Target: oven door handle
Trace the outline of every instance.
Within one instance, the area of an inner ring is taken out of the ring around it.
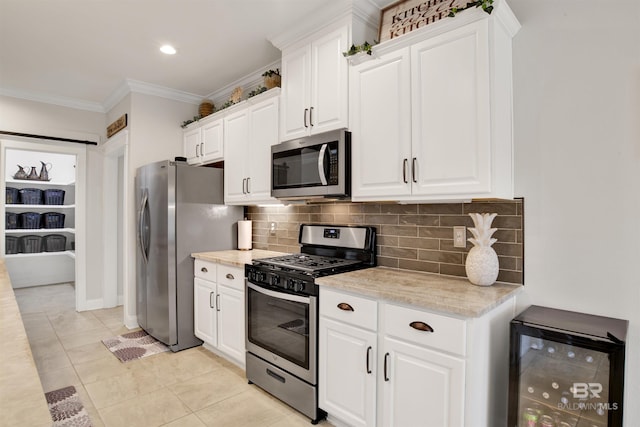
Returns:
[[[274,298],[295,302],[310,304],[310,297],[299,296],[297,295],[293,295],[281,292],[272,291],[259,286],[249,282],[246,283],[248,288],[260,293]]]

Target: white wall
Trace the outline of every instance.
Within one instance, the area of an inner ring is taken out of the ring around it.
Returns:
[[[625,388],[625,426],[637,425],[640,415],[640,406],[636,404],[640,395],[640,280],[637,267],[640,261],[640,2],[633,0],[610,2],[595,0],[508,0],[523,27],[514,39],[514,93],[516,177],[516,194],[525,197],[525,288],[518,305],[536,304],[626,319],[630,320]]]

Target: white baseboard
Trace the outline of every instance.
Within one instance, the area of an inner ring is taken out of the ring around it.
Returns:
[[[86,300],[84,306],[84,310],[95,310],[104,308],[104,303],[103,299],[95,299],[91,300]]]
[[[125,326],[129,329],[135,329],[139,327],[139,325],[137,321],[137,317],[125,314],[124,318],[124,322]]]

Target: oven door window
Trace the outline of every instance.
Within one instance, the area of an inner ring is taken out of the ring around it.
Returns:
[[[324,186],[331,184],[335,184],[331,169],[331,163],[337,163],[338,149],[338,141],[328,143],[300,148],[277,153],[273,153],[272,164],[273,189],[279,189]]]
[[[309,298],[295,296],[284,293],[267,290],[251,285],[247,288],[248,296],[248,340],[252,343],[273,353],[305,369],[309,369]]]

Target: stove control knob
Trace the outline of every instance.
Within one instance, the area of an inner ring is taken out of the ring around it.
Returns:
[[[276,286],[280,284],[280,277],[276,275],[272,275],[274,276],[271,276],[271,284],[272,286]]]
[[[294,286],[294,291],[298,292],[302,292],[305,288],[305,283],[302,281],[298,281]]]
[[[291,290],[295,289],[296,280],[294,279],[288,279],[284,284],[284,289],[287,290]]]

